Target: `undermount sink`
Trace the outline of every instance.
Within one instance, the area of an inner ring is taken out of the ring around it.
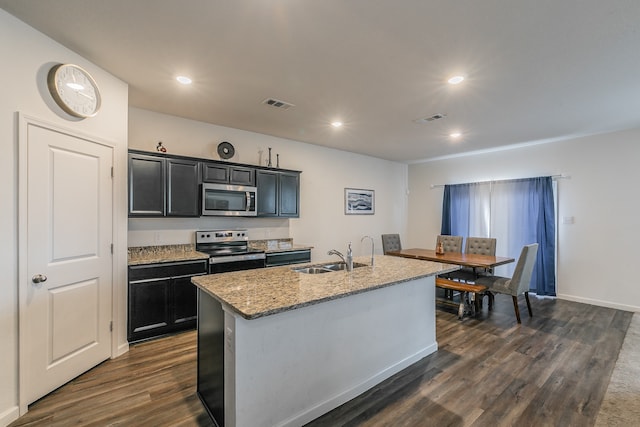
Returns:
[[[342,262],[334,262],[314,266],[306,267],[296,267],[292,268],[293,271],[301,273],[310,274],[317,274],[333,272],[338,271],[342,271],[346,270],[346,263]],[[367,264],[359,263],[353,263],[353,268],[355,268],[367,266]]]
[[[319,267],[307,267],[303,268],[292,268],[293,271],[301,273],[310,274],[316,274],[327,273],[333,271],[328,269]]]
[[[342,262],[335,262],[337,263],[324,264],[319,267],[324,268],[333,271],[339,271],[346,270],[346,263]],[[363,267],[367,265],[368,264],[359,263],[355,263],[354,261],[353,266],[353,268]]]

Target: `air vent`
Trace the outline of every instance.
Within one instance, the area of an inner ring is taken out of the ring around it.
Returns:
[[[262,103],[273,107],[285,110],[295,106],[295,105],[290,103],[273,98],[266,98]]]
[[[421,123],[419,124],[431,122],[437,120],[442,119],[446,117],[446,114],[441,113],[437,113],[429,117],[417,119],[414,120],[415,123]]]

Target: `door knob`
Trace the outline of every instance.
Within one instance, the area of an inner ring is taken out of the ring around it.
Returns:
[[[37,274],[32,277],[32,282],[35,283],[39,283],[44,282],[47,280],[47,276],[42,274]]]

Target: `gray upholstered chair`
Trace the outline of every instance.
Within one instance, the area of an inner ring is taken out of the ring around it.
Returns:
[[[436,242],[436,247],[437,249],[442,241],[444,253],[462,253],[462,248],[463,236],[439,235],[438,234]],[[445,294],[445,298],[452,299],[454,295],[454,291],[445,289],[444,296]],[[446,273],[438,276],[443,278],[451,279],[451,273]]]
[[[528,294],[530,283],[539,245],[535,243],[523,247],[512,277],[510,278],[495,276],[485,276],[477,278],[475,283],[479,285],[484,285],[488,287],[490,302],[489,306],[492,307],[493,303],[493,293],[500,293],[512,296],[517,322],[521,324],[521,321],[517,298],[520,294],[524,293],[527,305],[529,316],[532,317],[532,312]]]
[[[437,235],[436,248],[437,248],[441,241],[442,242],[445,254],[446,252],[461,253],[462,251],[462,246],[463,236]]]
[[[465,243],[465,254],[474,254],[495,256],[496,250],[496,238],[468,237]],[[478,276],[482,274],[487,275],[493,274],[493,270],[480,269],[469,267],[462,267],[461,269],[450,273],[450,278],[467,282],[474,282]]]
[[[402,249],[400,238],[399,234],[381,234],[382,242],[383,254],[387,254],[387,252],[392,251],[398,251]]]

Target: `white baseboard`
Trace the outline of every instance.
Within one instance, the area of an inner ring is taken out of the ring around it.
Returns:
[[[640,312],[640,306],[629,305],[599,300],[564,294],[557,294],[557,298],[576,302],[589,304],[604,307],[633,312]]]
[[[9,425],[11,423],[19,418],[19,406],[15,406],[8,409],[7,409],[1,413],[0,414],[0,425],[1,427],[5,427]]]
[[[334,409],[365,392],[373,387],[425,357],[437,351],[438,346],[436,341],[433,344],[387,368],[371,377],[363,382],[355,385],[351,388],[315,406],[304,412],[295,415],[278,426],[282,427],[293,427],[303,425]]]
[[[122,344],[117,347],[117,351],[116,354],[111,358],[115,358],[120,356],[128,352],[129,350],[129,345],[127,341],[126,343]]]

